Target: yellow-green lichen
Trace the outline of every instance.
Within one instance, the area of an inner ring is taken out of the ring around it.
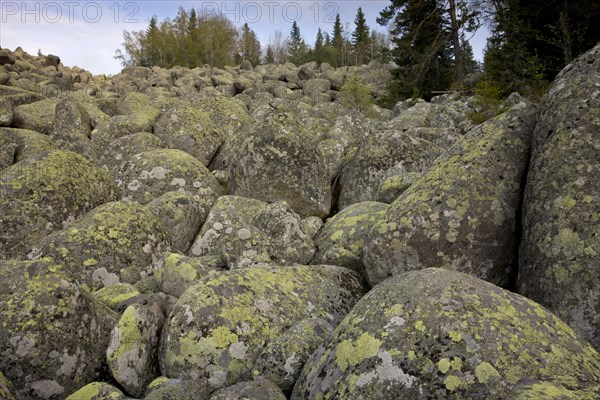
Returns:
[[[138,322],[135,311],[135,307],[129,305],[121,317],[116,328],[119,332],[119,343],[112,353],[107,354],[108,361],[118,360],[126,353],[135,349],[139,344],[142,338],[142,334],[138,325]]]
[[[478,365],[475,369],[475,373],[477,380],[481,383],[487,383],[491,380],[500,377],[500,375],[496,369],[489,363],[484,361]]]
[[[462,382],[460,378],[454,375],[449,375],[444,379],[444,384],[447,390],[451,391],[451,392],[458,388],[462,385]]]
[[[348,367],[353,366],[367,359],[375,356],[378,354],[382,341],[373,337],[367,333],[363,333],[356,341],[348,340],[343,341],[336,347],[336,359],[338,367],[344,372]]]

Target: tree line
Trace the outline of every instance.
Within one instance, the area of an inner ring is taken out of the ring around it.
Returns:
[[[180,7],[174,19],[165,18],[161,23],[156,17],[152,17],[146,30],[124,32],[123,49],[117,50],[115,57],[124,66],[157,66],[168,68],[175,66],[182,66],[193,68],[207,64],[217,67],[237,64],[248,59],[254,66],[263,63],[279,63],[292,62],[298,65],[310,61],[327,62],[335,67],[364,64],[374,60],[387,64],[391,58],[390,41],[387,34],[370,30],[361,7],[357,11],[354,30],[349,31],[343,27],[338,13],[331,33],[318,30],[314,43],[307,43],[301,34],[298,24],[294,21],[288,36],[277,30],[271,36],[266,46],[261,45],[256,34],[246,23],[238,29],[226,16],[212,13],[204,15],[197,13],[196,9],[186,10]]]
[[[180,7],[176,17],[159,22],[154,16],[145,31],[124,32],[123,50],[118,50],[116,56],[124,65],[157,66],[168,68],[178,65],[193,68],[207,64],[217,67],[236,65],[248,59],[252,64],[293,62],[298,65],[311,61],[326,62],[336,67],[365,64],[374,60],[391,64],[395,77],[390,86],[390,103],[403,98],[418,96],[428,98],[440,91],[484,88],[498,96],[506,96],[515,90],[531,94],[541,94],[547,85],[565,65],[600,41],[600,2],[592,0],[390,0],[390,4],[380,12],[377,23],[387,28],[387,34],[369,28],[362,8],[357,9],[353,30],[343,25],[338,14],[331,33],[319,29],[314,41],[306,42],[296,21],[287,35],[280,31],[274,31],[266,45],[261,45],[255,32],[246,24],[239,28],[223,15],[200,15],[193,9],[187,11]],[[475,61],[469,39],[484,23],[490,28],[483,65]]]
[[[595,45],[600,39],[600,2],[595,0],[391,0],[390,4],[379,14],[378,23],[389,26],[393,45],[393,59],[396,65],[393,93],[400,98],[414,95],[428,97],[437,91],[469,89],[477,81],[480,88],[500,97],[506,96],[513,91],[518,91],[538,98],[558,72],[575,58]],[[474,61],[469,38],[484,22],[489,27],[490,33],[484,53],[483,66]]]

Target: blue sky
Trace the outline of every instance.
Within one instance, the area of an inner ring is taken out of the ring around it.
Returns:
[[[248,0],[234,1],[184,1],[162,0],[126,1],[108,0],[82,1],[70,0],[44,1],[0,0],[0,47],[13,49],[20,45],[25,51],[35,54],[40,49],[45,54],[55,54],[61,57],[62,62],[68,66],[78,66],[97,74],[116,74],[122,68],[113,57],[116,49],[121,47],[124,31],[145,29],[150,18],[155,14],[161,22],[166,17],[172,18],[176,15],[178,7],[182,6],[187,10],[194,8],[199,11],[211,12],[222,11],[239,27],[246,21],[257,34],[261,42],[265,44],[276,29],[288,35],[293,21],[297,21],[304,39],[312,46],[318,28],[331,33],[336,13],[339,13],[343,24],[347,23],[349,31],[355,27],[353,23],[358,7],[362,7],[371,29],[385,31],[385,27],[379,26],[375,21],[380,11],[389,4],[390,0],[347,1],[284,1],[266,0],[252,1]],[[471,41],[477,58],[481,59],[487,33],[483,28]]]

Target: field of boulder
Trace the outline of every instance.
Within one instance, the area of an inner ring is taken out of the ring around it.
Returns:
[[[38,400],[431,399],[600,400],[600,58],[600,44],[565,67],[537,106],[515,92],[495,110],[479,97],[463,92],[398,102],[392,109],[353,106],[344,85],[352,75],[369,87],[373,100],[384,98],[391,76],[389,67],[376,63],[335,69],[325,63],[267,65],[193,69],[129,67],[111,78],[64,66],[56,56],[32,56],[21,50],[0,50],[0,400]]]

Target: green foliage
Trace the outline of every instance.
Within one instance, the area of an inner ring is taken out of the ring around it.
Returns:
[[[160,23],[156,17],[152,17],[147,28],[142,30],[123,33],[124,41],[121,49],[117,50],[115,56],[124,66],[159,66],[165,68],[176,66],[183,66],[193,68],[207,64],[217,67],[238,64],[245,60],[250,60],[254,66],[263,60],[267,63],[283,63],[290,61],[298,65],[311,61],[326,62],[336,67],[367,63],[373,60],[388,64],[391,60],[391,44],[387,33],[372,32],[368,26],[362,9],[358,10],[355,22],[356,28],[352,35],[352,43],[345,35],[341,19],[338,14],[331,34],[319,29],[313,48],[307,45],[302,37],[298,24],[294,22],[288,38],[277,30],[271,36],[267,47],[263,53],[260,43],[255,32],[246,23],[238,29],[223,14],[219,15],[212,14],[200,15],[193,9],[187,11],[180,6],[176,17],[172,20],[167,18]]]
[[[260,43],[254,31],[250,29],[246,22],[241,29],[240,38],[238,45],[238,64],[245,60],[249,60],[253,65],[259,65],[261,58],[261,54],[262,52]]]
[[[123,50],[117,50],[115,58],[121,61],[123,66],[159,66],[165,68],[170,68],[177,65],[193,68],[208,64],[218,67],[235,64],[238,31],[229,19],[222,15],[209,14],[198,16],[194,9],[189,12],[180,7],[177,15],[174,20],[166,19],[159,24],[156,16],[152,18],[147,29],[143,30],[123,33],[124,37]]]
[[[265,63],[270,64],[274,63],[274,53],[271,45],[269,44],[266,51],[265,59]]]
[[[307,59],[308,48],[301,35],[300,30],[296,21],[294,21],[291,30],[290,35],[290,39],[288,43],[288,51],[289,61],[297,65],[304,63]]]
[[[345,82],[341,89],[344,104],[349,107],[355,108],[364,113],[368,113],[371,111],[373,103],[373,99],[371,95],[371,88],[354,72],[347,77]]]
[[[354,23],[355,23],[355,29],[352,33],[352,44],[355,57],[355,64],[358,66],[366,63],[369,61],[370,33],[370,29],[367,24],[366,18],[361,8],[359,6],[357,13]]]
[[[474,124],[480,124],[495,116],[501,112],[500,105],[503,98],[503,92],[501,87],[495,82],[489,79],[483,79],[474,86],[473,91],[476,96],[473,104],[477,110],[477,111],[467,114],[467,116]]]
[[[443,15],[435,0],[392,0],[392,4],[381,12],[377,22],[383,25],[388,25],[391,21],[391,28],[392,41],[395,45],[393,52],[393,59],[397,66],[396,76],[398,85],[398,96],[405,98],[411,97],[415,91],[428,97],[432,90],[446,90],[452,82],[452,65],[447,36],[444,30]]]

